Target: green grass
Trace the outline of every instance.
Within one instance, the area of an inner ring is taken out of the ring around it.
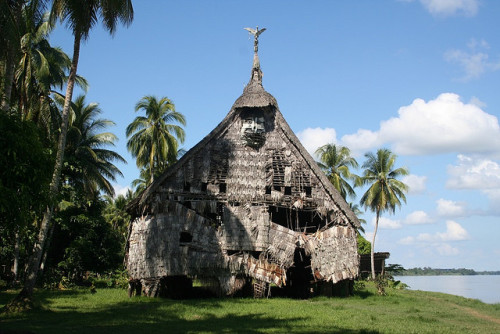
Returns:
[[[128,298],[125,291],[114,289],[100,289],[94,295],[86,290],[46,291],[36,291],[36,297],[39,307],[26,313],[0,315],[0,333],[146,333],[427,333],[500,333],[500,304],[490,305],[474,300],[444,294],[416,291],[387,289],[388,295],[383,297],[376,295],[374,288],[367,284],[367,289],[350,298],[328,298],[322,297],[305,300],[297,300],[276,298],[259,300],[230,298],[224,299],[204,299],[179,301],[141,297]],[[15,296],[15,292],[0,292],[0,308]]]

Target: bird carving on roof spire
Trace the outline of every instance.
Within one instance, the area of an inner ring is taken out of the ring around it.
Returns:
[[[258,38],[262,32],[263,33],[266,29],[266,28],[259,29],[257,25],[256,29],[250,28],[243,28],[246,30],[251,34],[254,35],[254,52],[257,53],[258,51]]]

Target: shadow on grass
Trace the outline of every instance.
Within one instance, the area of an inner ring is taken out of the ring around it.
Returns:
[[[379,332],[368,330],[354,330],[336,327],[334,323],[314,325],[313,320],[300,314],[276,317],[273,312],[263,313],[258,302],[254,310],[243,312],[239,311],[243,304],[256,301],[241,299],[206,299],[177,301],[165,299],[147,299],[142,297],[105,305],[97,305],[95,309],[78,310],[74,307],[58,306],[54,309],[50,309],[54,296],[53,292],[40,292],[37,296],[43,308],[31,311],[27,314],[12,315],[8,317],[1,318],[0,334],[27,333],[90,333],[94,334],[107,333],[242,333],[286,332],[291,333],[342,333],[353,334],[357,333],[374,334]],[[69,297],[83,293],[78,291],[62,291],[57,293],[57,299]],[[261,303],[266,304],[264,299]]]
[[[355,291],[353,295],[354,297],[358,297],[362,299],[365,299],[376,295],[376,294],[370,291],[366,290],[357,290],[359,291]]]

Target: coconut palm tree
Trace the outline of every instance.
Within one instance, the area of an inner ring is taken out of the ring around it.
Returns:
[[[66,73],[70,68],[71,62],[68,56],[59,48],[52,47],[48,41],[48,36],[52,28],[48,21],[48,15],[39,16],[33,0],[29,6],[25,6],[22,11],[22,19],[19,25],[19,30],[21,34],[19,58],[16,65],[11,103],[23,120],[30,120],[36,123],[50,136],[55,127],[59,127],[59,111],[54,106],[50,95],[54,93],[53,88],[61,89],[67,78]]]
[[[147,165],[140,170],[139,178],[133,180],[131,184],[131,185],[134,190],[134,194],[139,194],[143,192],[151,183],[156,177],[160,176],[160,174],[165,170],[163,169],[158,170],[154,176],[152,178],[150,172],[149,165]],[[180,148],[177,152],[177,157],[176,161],[186,153],[186,150]]]
[[[110,196],[114,196],[114,189],[109,181],[116,181],[116,175],[123,176],[121,172],[113,163],[118,162],[126,163],[123,157],[114,151],[105,148],[113,145],[117,138],[113,133],[100,131],[116,124],[110,120],[98,118],[102,112],[97,103],[86,104],[85,97],[82,95],[77,97],[72,105],[69,121],[69,127],[67,137],[65,157],[65,162],[62,175],[65,183],[79,190],[79,193],[84,194],[90,198],[95,198],[101,191]]]
[[[128,26],[133,18],[133,10],[131,0],[88,0],[84,1],[64,0],[53,0],[52,5],[51,17],[54,22],[58,18],[66,22],[68,27],[72,30],[74,38],[73,58],[69,75],[66,92],[56,158],[50,189],[51,198],[55,198],[59,191],[61,172],[64,158],[70,106],[77,73],[81,41],[87,39],[91,30],[100,18],[106,28],[111,34],[115,32],[118,20]],[[33,255],[29,263],[24,286],[17,301],[31,299],[38,274],[38,270],[48,232],[53,210],[53,204],[47,206],[40,228],[39,234],[35,243]]]
[[[363,213],[360,208],[359,205],[351,202],[349,203],[348,203],[350,208],[356,216],[357,217],[360,224],[360,227],[357,229],[359,234],[360,230],[361,232],[365,233],[365,229],[364,229],[363,225],[366,224],[366,220],[360,217],[364,214]]]
[[[34,38],[29,38],[25,35],[29,34],[33,37],[35,35],[42,36],[36,33],[37,30],[47,30],[47,27],[42,27],[46,21],[44,18],[44,12],[46,8],[47,0],[5,0],[0,2],[0,44],[2,47],[0,50],[0,72],[2,80],[0,85],[1,91],[1,109],[6,112],[16,99],[12,94],[15,84],[15,73],[22,53],[26,53],[26,49],[33,49],[33,45],[27,44],[33,41]]]
[[[114,230],[118,232],[122,236],[122,240],[125,244],[127,238],[128,230],[128,225],[131,219],[131,218],[126,209],[128,203],[132,200],[134,195],[130,188],[125,195],[119,195],[115,198],[109,196],[105,196],[106,206],[104,210],[104,217]]]
[[[0,49],[0,72],[2,81],[0,86],[1,90],[0,98],[1,96],[0,107],[3,112],[9,111],[11,97],[12,85],[14,77],[15,66],[19,50],[20,40],[19,23],[21,19],[22,10],[25,5],[25,1],[5,0],[7,1],[0,1],[0,45],[3,45]]]
[[[60,120],[59,111],[52,103],[51,94],[60,94],[53,89],[62,89],[68,78],[66,74],[70,70],[71,62],[69,56],[57,47],[52,47],[47,39],[54,26],[49,21],[48,13],[43,14],[42,11],[45,7],[45,2],[40,0],[32,0],[18,6],[19,14],[15,21],[15,28],[17,40],[11,40],[9,44],[16,43],[15,52],[14,70],[9,92],[10,104],[13,113],[17,113],[22,120],[31,120],[45,130],[46,134],[50,136],[50,131],[55,131],[54,127],[59,127]],[[85,90],[88,85],[85,79],[77,75],[76,83]],[[2,69],[6,70],[7,65]]]
[[[409,188],[406,184],[398,180],[398,178],[409,174],[407,167],[395,168],[395,164],[397,156],[387,149],[380,149],[374,154],[371,152],[365,154],[366,160],[362,166],[364,170],[363,176],[357,180],[357,186],[367,185],[369,187],[360,200],[360,204],[365,207],[376,213],[375,227],[372,240],[371,255],[371,263],[372,279],[375,279],[374,256],[374,250],[375,240],[378,228],[379,219],[382,213],[386,211],[394,213],[397,206],[401,206],[401,201],[406,202],[405,194]]]
[[[127,147],[129,151],[136,160],[136,163],[139,168],[149,168],[149,183],[151,183],[156,176],[177,160],[178,148],[179,143],[183,143],[185,137],[185,133],[182,127],[186,124],[185,117],[180,113],[175,111],[175,106],[168,98],[164,97],[158,100],[155,96],[145,96],[136,104],[135,111],[144,111],[147,116],[137,116],[128,126],[126,130],[126,134],[128,138]]]
[[[344,199],[348,197],[355,198],[355,192],[347,180],[356,180],[357,175],[351,173],[350,168],[358,168],[358,164],[355,158],[351,157],[350,150],[346,147],[333,144],[327,144],[317,149],[315,153],[320,159],[319,166],[325,173],[332,184],[337,189]]]
[[[143,192],[151,182],[152,179],[150,175],[150,168],[146,167],[140,170],[139,178],[133,180],[131,184],[131,186],[136,194],[139,194]]]

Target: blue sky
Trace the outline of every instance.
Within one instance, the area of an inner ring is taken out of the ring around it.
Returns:
[[[117,123],[112,130],[119,138],[116,149],[129,163],[120,167],[124,175],[116,184],[117,191],[123,191],[138,175],[138,169],[126,149],[125,127],[135,118],[134,106],[145,95],[168,96],[187,120],[185,149],[189,149],[211,131],[224,117],[249,80],[253,48],[252,40],[243,27],[267,27],[260,39],[259,53],[264,76],[264,87],[277,99],[281,112],[309,152],[328,142],[349,146],[360,164],[364,161],[363,154],[386,146],[398,155],[398,165],[409,167],[411,174],[405,181],[412,187],[406,204],[394,214],[383,214],[375,247],[376,251],[389,251],[391,256],[388,262],[401,264],[405,267],[464,267],[479,270],[500,270],[500,128],[498,120],[500,113],[500,38],[498,32],[500,1],[485,0],[233,1],[163,1],[143,0],[134,2],[135,18],[130,28],[120,27],[113,38],[98,26],[82,46],[78,72],[90,82],[86,101],[99,103],[105,117]],[[61,25],[51,36],[51,44],[62,47],[68,54],[72,54],[72,35]],[[374,215],[367,211],[364,216],[368,238],[372,236]],[[357,203],[364,189],[358,189]]]

